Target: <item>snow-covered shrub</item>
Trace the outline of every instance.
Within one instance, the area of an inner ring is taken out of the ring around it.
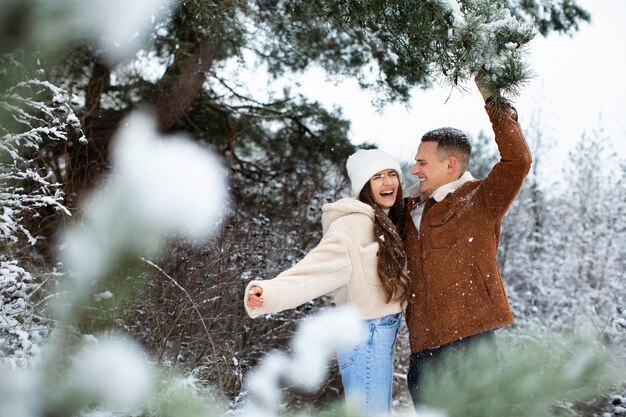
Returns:
[[[11,369],[26,368],[35,347],[30,340],[28,321],[29,322],[32,314],[28,304],[29,295],[33,288],[33,280],[30,274],[22,268],[18,266],[16,261],[8,260],[0,260],[0,317],[0,351],[4,352],[6,356],[3,360]]]
[[[551,162],[549,148],[551,138],[542,137],[542,127],[534,127],[527,135],[533,156],[533,167],[519,195],[507,215],[502,230],[499,258],[505,284],[517,323],[516,327],[503,332],[504,345],[508,346],[531,329],[541,328],[547,332],[574,333],[586,326],[592,326],[598,342],[613,348],[621,364],[626,363],[626,352],[623,348],[626,338],[626,314],[623,301],[626,296],[626,290],[623,283],[626,257],[624,241],[626,198],[626,171],[601,130],[583,135],[572,149],[563,168],[564,182],[553,184],[545,172]],[[608,393],[624,394],[625,379],[621,379],[614,388],[591,400],[585,407],[593,409],[592,403],[597,404],[596,409],[607,409],[608,401],[601,401]]]
[[[38,239],[36,232],[29,229],[28,220],[41,218],[40,210],[48,207],[68,215],[69,211],[63,203],[62,184],[52,181],[53,173],[41,167],[37,159],[41,148],[52,145],[56,142],[66,142],[71,136],[78,137],[80,142],[86,140],[80,131],[80,122],[73,110],[71,104],[75,97],[46,81],[37,78],[10,54],[0,58],[0,75],[6,82],[7,78],[12,81],[0,91],[0,205],[0,238],[3,243],[14,243],[26,239],[29,245],[34,245]]]
[[[590,136],[584,135],[568,157],[570,162],[564,169],[565,183],[546,191],[546,179],[533,170],[507,216],[502,234],[500,259],[513,307],[521,325],[540,322],[551,330],[572,332],[590,320],[597,327],[599,337],[608,342],[622,345],[626,340],[626,328],[620,325],[624,320],[623,298],[626,294],[623,283],[625,246],[621,237],[626,227],[623,214],[626,207],[626,176],[624,170],[620,171],[615,154],[599,131]],[[545,156],[542,148],[535,152],[535,164],[543,165]],[[590,158],[591,153],[599,156]]]
[[[0,78],[1,82],[0,99],[0,247],[4,253],[0,256],[0,308],[3,318],[0,322],[0,362],[7,362],[11,368],[30,366],[29,360],[38,353],[37,344],[40,336],[46,333],[45,314],[34,309],[38,298],[43,292],[35,293],[47,279],[55,276],[57,272],[39,264],[42,259],[41,243],[46,237],[39,234],[42,219],[50,220],[51,214],[58,213],[62,216],[69,216],[70,212],[65,205],[62,184],[55,182],[53,173],[40,164],[39,155],[46,148],[70,140],[85,141],[78,118],[72,109],[73,95],[42,79],[42,71],[30,71],[22,61],[17,60],[17,53],[0,56]]]

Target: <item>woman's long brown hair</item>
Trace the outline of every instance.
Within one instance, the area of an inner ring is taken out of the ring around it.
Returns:
[[[368,181],[359,194],[359,200],[373,207],[375,215],[374,232],[379,245],[378,258],[378,272],[386,297],[386,302],[396,301],[404,302],[408,299],[409,289],[409,278],[404,269],[406,262],[406,256],[402,239],[399,231],[404,231],[402,187],[398,185],[396,200],[387,215],[375,201]]]

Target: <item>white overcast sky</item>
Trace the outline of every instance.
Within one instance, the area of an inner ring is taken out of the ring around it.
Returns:
[[[581,25],[581,30],[572,36],[552,34],[545,38],[538,35],[530,45],[529,63],[535,76],[514,101],[523,127],[527,130],[531,122],[540,125],[545,138],[553,138],[557,145],[552,156],[556,165],[562,164],[568,151],[584,132],[590,134],[601,125],[620,155],[626,152],[626,0],[577,0],[579,4],[592,14],[592,23]],[[374,143],[403,161],[412,161],[420,136],[430,129],[446,126],[458,127],[474,137],[482,130],[492,132],[482,105],[482,100],[475,86],[469,85],[469,91],[446,88],[436,88],[428,91],[416,90],[408,108],[404,105],[389,105],[380,112],[371,104],[374,95],[361,91],[355,81],[346,80],[338,85],[329,82],[320,71],[313,70],[299,80],[302,84],[302,93],[329,106],[335,105],[341,107],[345,118],[351,121],[351,140],[356,144],[364,142]]]

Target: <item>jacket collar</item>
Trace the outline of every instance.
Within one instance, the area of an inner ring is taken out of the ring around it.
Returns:
[[[430,197],[434,199],[436,202],[440,202],[445,199],[447,195],[455,191],[468,181],[474,180],[474,178],[470,172],[466,171],[459,179],[450,183],[443,185],[433,192]]]

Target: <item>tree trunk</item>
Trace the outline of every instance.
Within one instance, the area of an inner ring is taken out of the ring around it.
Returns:
[[[168,68],[159,85],[159,92],[156,99],[156,106],[160,129],[167,132],[187,111],[201,91],[205,78],[205,73],[210,70],[221,43],[221,38],[206,38],[201,41],[198,50],[191,54],[179,54],[173,63]]]
[[[83,192],[92,187],[97,181],[105,170],[108,163],[107,148],[107,143],[110,133],[102,130],[103,123],[113,123],[104,116],[101,104],[102,95],[110,88],[111,69],[98,59],[94,59],[91,75],[85,90],[85,105],[81,120],[84,132],[88,140],[87,144],[80,144],[76,141],[66,143],[66,155],[67,161],[66,178],[62,181],[65,185],[66,205],[72,208],[76,208]]]

